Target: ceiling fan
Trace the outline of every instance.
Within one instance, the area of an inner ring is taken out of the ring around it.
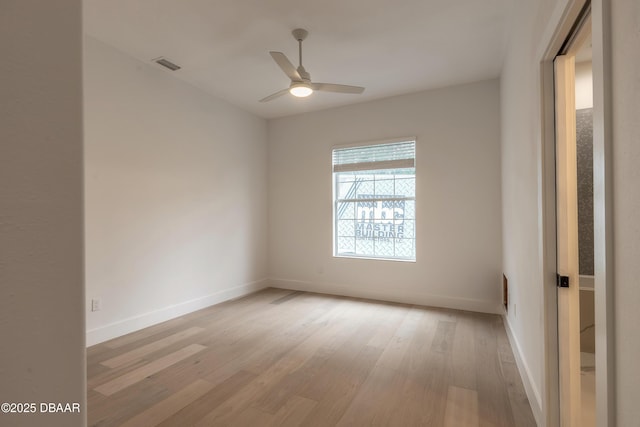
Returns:
[[[293,65],[283,53],[271,51],[270,54],[275,61],[283,71],[291,80],[289,88],[283,89],[260,100],[260,102],[265,102],[270,101],[283,95],[288,92],[297,97],[306,97],[310,95],[315,91],[320,91],[353,94],[360,94],[364,91],[364,87],[325,83],[315,83],[311,82],[310,75],[305,69],[302,64],[302,41],[306,39],[308,32],[304,29],[294,29],[292,34],[299,44],[299,65],[296,69]]]

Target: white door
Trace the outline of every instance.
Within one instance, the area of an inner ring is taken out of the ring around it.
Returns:
[[[579,283],[577,189],[576,126],[575,91],[575,64],[573,55],[558,55],[554,61],[555,71],[556,151],[557,271],[559,275],[568,278],[569,287],[558,287],[558,326],[560,413],[562,427],[579,427],[581,423],[580,350]]]

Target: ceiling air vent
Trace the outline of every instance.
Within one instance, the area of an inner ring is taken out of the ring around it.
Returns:
[[[153,60],[153,61],[162,66],[172,71],[176,71],[180,69],[181,67],[174,63],[166,59],[166,58],[161,57]]]

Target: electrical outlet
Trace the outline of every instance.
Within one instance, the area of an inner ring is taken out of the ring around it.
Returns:
[[[99,311],[101,308],[101,303],[100,299],[92,299],[91,304],[91,311],[94,312]]]

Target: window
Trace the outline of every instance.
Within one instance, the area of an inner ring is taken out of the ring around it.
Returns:
[[[367,145],[338,148],[333,149],[334,217],[334,256],[415,261],[415,140],[411,139]]]

